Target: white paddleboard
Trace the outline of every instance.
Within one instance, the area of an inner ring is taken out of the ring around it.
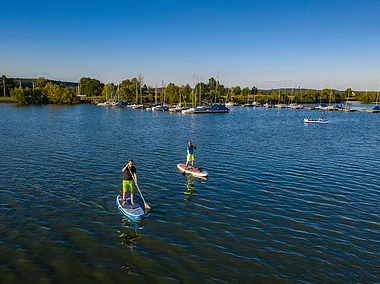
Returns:
[[[181,170],[183,172],[188,173],[195,176],[196,177],[200,177],[204,178],[208,177],[208,173],[206,171],[202,171],[196,168],[187,167],[189,168],[187,170],[185,164],[177,164],[177,168]]]
[[[118,195],[116,199],[116,203],[119,210],[122,214],[128,218],[133,220],[136,221],[142,220],[145,216],[144,210],[141,207],[141,206],[136,203],[134,205],[130,205],[130,200],[129,196],[126,200],[126,205],[122,206],[123,201],[122,196]]]

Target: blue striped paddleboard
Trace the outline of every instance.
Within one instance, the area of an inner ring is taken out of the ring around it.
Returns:
[[[130,205],[130,200],[129,196],[126,200],[126,205],[122,206],[123,201],[122,196],[118,195],[116,199],[116,203],[119,210],[124,216],[130,219],[135,221],[139,221],[143,219],[145,215],[144,211],[141,206],[136,203],[134,204],[136,205]]]

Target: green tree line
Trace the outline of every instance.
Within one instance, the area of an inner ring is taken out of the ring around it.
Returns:
[[[179,86],[173,83],[166,85],[163,81],[160,87],[153,87],[143,84],[143,77],[141,73],[137,78],[125,79],[116,85],[112,83],[104,84],[95,78],[82,77],[78,84],[69,83],[65,87],[62,83],[58,85],[52,81],[42,77],[30,80],[27,87],[22,86],[21,79],[17,87],[17,80],[2,75],[0,82],[0,87],[3,97],[13,97],[18,104],[73,104],[80,103],[82,99],[101,101],[125,101],[131,103],[143,103],[147,104],[158,103],[197,105],[208,103],[223,101],[233,101],[242,104],[249,101],[280,103],[288,104],[293,103],[337,103],[344,102],[347,97],[364,103],[373,103],[380,99],[377,92],[362,92],[356,94],[349,88],[344,91],[339,91],[330,89],[316,90],[285,89],[271,90],[260,90],[255,86],[242,88],[238,86],[226,87],[213,77],[206,82],[198,82],[192,87],[188,84]]]

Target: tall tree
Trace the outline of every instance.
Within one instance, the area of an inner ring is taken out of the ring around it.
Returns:
[[[189,104],[193,101],[191,101],[191,96],[192,90],[189,84],[188,84],[184,86],[182,86],[181,91],[181,93],[186,105],[191,105]]]
[[[2,96],[7,97],[11,96],[11,95],[10,91],[16,87],[14,80],[10,78],[8,78],[4,75],[3,74],[0,80],[0,88]]]
[[[83,77],[80,80],[80,94],[83,95],[90,97],[95,96],[101,96],[102,90],[102,85],[99,80]]]
[[[17,87],[19,88],[13,88],[15,89],[11,90],[11,96],[15,99],[18,104],[28,104],[29,102],[29,101],[28,97],[26,93],[22,87]]]
[[[166,92],[165,90],[166,96],[166,102],[170,104],[173,104],[178,102],[179,100],[179,87],[175,85],[172,83],[170,83],[166,88]]]
[[[49,102],[53,103],[54,104],[59,104],[61,101],[62,90],[58,85],[51,83],[53,82],[48,82],[45,86],[43,90],[43,93],[49,98]]]
[[[40,77],[36,79],[35,82],[35,88],[44,88],[48,82],[48,80],[43,77]]]
[[[78,102],[78,98],[76,95],[75,91],[71,88],[70,88],[67,87],[62,90],[60,101],[61,104],[74,104]]]

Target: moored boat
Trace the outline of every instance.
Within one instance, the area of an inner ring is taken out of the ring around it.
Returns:
[[[200,106],[184,110],[182,110],[182,114],[194,114],[213,113],[227,113],[231,110],[228,108],[223,104],[214,104],[212,107]]]
[[[228,107],[234,106],[238,106],[239,104],[235,102],[227,102],[225,105]]]
[[[326,118],[320,118],[314,119],[308,118],[304,118],[304,123],[320,123],[325,124],[329,122]]]
[[[169,109],[169,105],[158,105],[153,107],[150,109],[153,111],[168,111]]]
[[[169,110],[169,112],[182,112],[184,110],[189,109],[185,106],[183,106],[179,104],[180,105],[173,106],[175,107],[170,107]]]
[[[243,107],[253,107],[254,106],[252,102],[248,102],[244,104],[243,103]]]

